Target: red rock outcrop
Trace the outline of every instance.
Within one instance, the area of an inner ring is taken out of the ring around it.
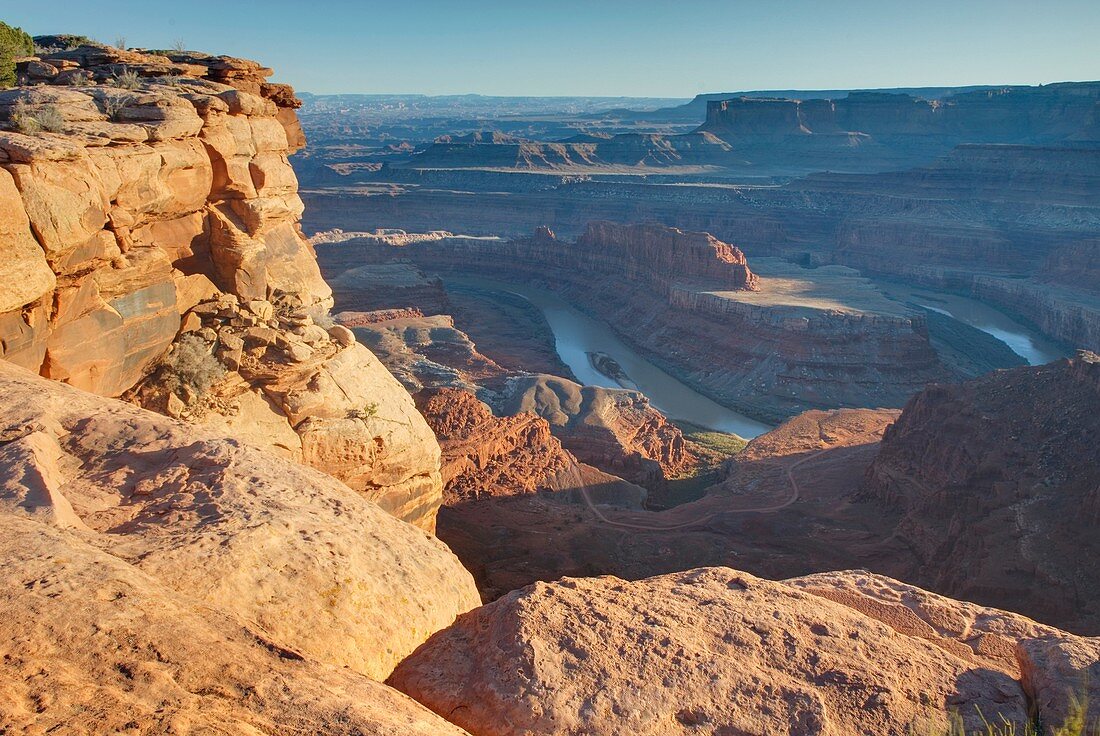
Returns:
[[[533,493],[542,490],[555,490],[575,484],[574,478],[576,461],[551,434],[549,424],[536,414],[527,412],[495,418],[490,408],[469,392],[448,388],[422,390],[416,397],[417,406],[439,439],[443,454],[442,467],[445,504],[484,497],[494,497]]]
[[[534,414],[549,423],[549,430],[580,462],[646,487],[659,487],[667,477],[680,473],[696,462],[679,431],[638,392],[580,385],[567,379],[545,375],[514,375],[481,353],[466,334],[455,327],[450,315],[410,316],[403,310],[388,310],[384,313],[342,313],[341,319],[356,322],[359,337],[414,394],[428,388],[455,388],[487,398],[498,416],[491,423],[506,425],[515,418],[525,428]],[[494,436],[501,427],[486,429],[485,470],[510,475],[505,456],[496,457]],[[432,411],[446,413],[437,401]],[[463,447],[480,430],[461,441]],[[506,465],[490,469],[498,460]],[[485,495],[495,495],[486,487]]]
[[[44,55],[35,63],[59,70],[57,76],[35,77],[39,65],[22,67],[27,86],[0,92],[0,196],[4,287],[0,288],[0,356],[43,375],[104,396],[127,395],[155,409],[240,432],[245,440],[332,473],[404,519],[432,530],[441,492],[437,444],[407,394],[346,329],[328,333],[331,292],[298,225],[303,207],[287,156],[305,143],[293,109],[300,104],[288,86],[265,82],[271,71],[252,61],[187,52],[155,53],[86,46]],[[185,389],[172,390],[164,367],[187,359],[194,374]]]
[[[604,501],[627,507],[639,507],[646,498],[646,490],[577,460],[551,432],[551,428],[545,419],[529,411],[499,417],[486,405],[469,392],[450,388],[424,389],[416,395],[417,405],[438,437],[443,452],[442,471],[445,486],[444,506],[456,506],[470,502],[521,496],[542,492],[575,492],[590,487]],[[485,507],[475,504],[474,509]]]
[[[433,637],[397,668],[388,682],[479,736],[514,734],[660,734],[717,733],[843,736],[860,733],[900,736],[920,731],[947,732],[949,714],[956,713],[968,730],[1004,720],[1023,730],[1036,712],[1052,728],[1083,671],[1097,666],[1095,640],[1073,637],[1012,614],[944,599],[889,579],[856,572],[772,582],[727,568],[703,568],[630,582],[608,577],[537,583],[469,613]],[[1072,665],[1036,652],[1053,641],[1078,654]]]
[[[1072,630],[1100,631],[1100,572],[1094,563],[1100,552],[1094,528],[1100,517],[1100,464],[1095,439],[1100,433],[1100,358],[1083,352],[1078,358],[1041,366],[1000,371],[965,384],[932,386],[912,399],[895,425],[886,432],[878,456],[868,470],[862,494],[903,515],[895,533],[916,553],[915,562],[890,568],[894,575],[954,596],[1022,610]]]
[[[649,404],[645,396],[635,391],[609,389],[597,386],[584,386],[556,376],[534,375],[511,377],[497,392],[494,402],[503,414],[531,412],[547,420],[566,448],[584,462],[648,487],[658,486],[666,479],[682,472],[695,462],[680,430]]]

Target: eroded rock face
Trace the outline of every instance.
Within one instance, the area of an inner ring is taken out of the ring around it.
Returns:
[[[466,391],[446,387],[421,390],[416,396],[416,403],[439,440],[443,454],[444,505],[455,506],[471,501],[484,501],[545,492],[571,492],[586,488],[602,502],[633,508],[639,507],[646,497],[646,490],[577,460],[552,433],[549,423],[536,413],[524,412],[495,417],[490,407]]]
[[[437,445],[409,397],[377,361],[346,331],[329,334],[332,294],[298,225],[303,209],[288,156],[304,144],[294,110],[300,104],[289,87],[265,82],[271,71],[252,61],[186,52],[160,54],[87,46],[50,54],[20,68],[28,86],[0,92],[0,185],[0,277],[0,356],[46,376],[101,395],[126,397],[162,412],[240,433],[241,439],[331,473],[403,519],[432,531],[441,496]],[[180,340],[200,345],[184,368],[197,376],[169,376],[161,364],[181,355]],[[61,119],[53,132],[36,130],[25,121],[48,113]],[[93,84],[66,87],[61,74],[77,71]],[[125,89],[114,86],[123,70],[139,79]],[[45,66],[58,74],[39,75]]]
[[[80,533],[82,543],[181,597],[254,623],[268,641],[318,662],[344,667],[380,680],[427,636],[479,602],[471,577],[442,542],[394,518],[334,478],[235,441],[120,402],[100,398],[36,376],[0,361],[0,437],[0,516],[29,517]]]
[[[440,441],[444,459],[442,467],[446,503],[477,499],[481,495],[504,496],[531,493],[542,489],[553,490],[575,486],[576,461],[551,434],[549,424],[536,414],[524,413],[503,417],[494,417],[491,409],[470,393],[454,388],[425,389],[417,395],[417,405]]]
[[[1100,554],[1094,529],[1100,514],[1100,469],[1095,438],[1100,434],[1100,358],[1083,352],[1078,358],[1039,366],[1000,371],[964,384],[932,386],[912,399],[895,425],[886,432],[878,456],[868,470],[861,495],[902,514],[896,533],[918,556],[913,564],[898,565],[893,574],[952,595],[1016,609],[1072,630],[1095,634],[1100,628],[1100,574],[1094,562]]]
[[[294,175],[286,156],[293,150],[273,101],[241,91],[198,73],[171,82],[152,76],[135,91],[108,87],[21,87],[0,94],[0,113],[13,126],[18,104],[32,115],[50,109],[63,118],[60,132],[26,135],[13,131],[0,133],[2,164],[20,197],[5,211],[21,242],[36,239],[57,284],[51,294],[40,276],[4,302],[8,312],[42,300],[50,311],[42,373],[100,394],[116,396],[135,384],[173,341],[181,313],[193,306],[177,298],[187,280],[203,275],[224,291],[246,298],[267,298],[275,288],[300,295],[307,304],[331,305],[330,293],[296,224],[302,211]],[[27,268],[38,261],[24,258]]]
[[[722,733],[838,736],[857,733],[903,735],[914,729],[945,730],[949,711],[957,711],[971,728],[980,724],[979,714],[1023,724],[1029,719],[1027,697],[1016,676],[1016,668],[997,650],[989,657],[957,641],[939,642],[932,626],[909,613],[924,629],[910,629],[802,589],[800,584],[772,582],[726,568],[704,568],[630,582],[611,577],[539,583],[514,592],[463,617],[431,639],[396,669],[388,682],[476,734],[655,734]]]

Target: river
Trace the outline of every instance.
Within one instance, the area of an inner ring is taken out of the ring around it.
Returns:
[[[670,417],[746,438],[753,438],[774,428],[721,405],[701,394],[647,360],[625,344],[605,322],[592,318],[574,307],[552,291],[526,285],[479,278],[446,278],[450,282],[470,285],[486,291],[506,292],[522,297],[541,311],[554,334],[556,351],[581,383],[619,389],[618,382],[593,368],[588,353],[604,353],[616,361],[630,379],[654,406]],[[902,284],[875,280],[876,286],[893,299],[940,312],[1002,340],[1015,352],[1034,366],[1068,356],[1068,350],[986,304],[958,295],[910,287]]]
[[[525,285],[480,279],[446,277],[444,281],[473,286],[488,291],[506,292],[522,297],[541,311],[554,334],[557,353],[582,384],[621,388],[618,383],[596,370],[591,364],[587,353],[601,352],[613,358],[656,408],[669,417],[748,439],[770,431],[773,427],[747,417],[704,396],[648,361],[624,343],[606,323],[588,316],[551,291]]]
[[[982,302],[954,294],[913,287],[889,281],[872,280],[876,286],[893,299],[944,314],[984,332],[1002,341],[1014,352],[1023,358],[1031,365],[1039,365],[1072,355],[1072,350],[1047,338],[1038,331],[1024,325],[998,310]]]

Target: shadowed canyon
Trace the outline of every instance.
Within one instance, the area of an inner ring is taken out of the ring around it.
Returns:
[[[660,734],[726,736],[1097,736],[1100,727],[1100,82],[869,90],[749,91],[670,99],[298,94],[258,61],[186,50],[129,48],[71,35],[35,36],[0,26],[0,577],[0,734]]]

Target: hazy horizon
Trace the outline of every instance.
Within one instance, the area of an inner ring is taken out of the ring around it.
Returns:
[[[336,1],[306,5],[292,0],[229,3],[200,0],[151,13],[148,1],[104,0],[93,5],[6,8],[0,18],[33,34],[78,33],[109,43],[124,36],[128,45],[155,48],[171,47],[178,39],[191,49],[255,58],[276,69],[274,78],[315,94],[396,94],[513,96],[690,98],[700,93],[776,89],[834,89],[1036,84],[1100,79],[1100,3],[1076,0],[1054,3],[982,0],[966,4],[931,0],[915,9],[908,3],[851,1],[835,3],[695,0],[689,3],[558,0],[533,8],[490,0],[457,3],[440,0],[410,0],[396,8],[392,3]]]

